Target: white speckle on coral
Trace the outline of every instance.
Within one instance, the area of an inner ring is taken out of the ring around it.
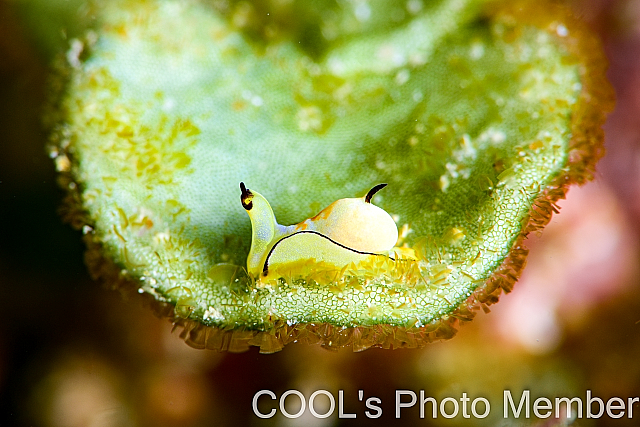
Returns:
[[[421,11],[423,7],[422,1],[418,0],[409,0],[406,5],[407,11],[410,13],[415,15]]]
[[[366,1],[361,1],[356,4],[354,12],[355,14],[356,19],[360,22],[364,22],[370,19],[371,15],[371,9],[369,5]]]
[[[409,56],[409,64],[414,67],[416,67],[424,65],[427,61],[427,56],[423,53],[414,53]]]
[[[456,178],[459,176],[457,170],[457,165],[452,163],[447,162],[444,167],[448,170],[447,171],[452,178]]]
[[[169,112],[175,108],[176,103],[174,99],[170,97],[168,97],[163,104],[162,107],[161,107],[164,112]]]
[[[161,232],[156,233],[153,238],[154,242],[154,243],[159,244],[166,243],[172,238],[168,229],[167,231]]]
[[[406,69],[402,69],[396,74],[395,79],[396,84],[401,85],[402,85],[408,81],[410,77],[410,71]]]
[[[398,49],[394,46],[390,44],[385,44],[378,49],[377,54],[378,59],[382,62],[383,67],[387,66],[396,67],[403,66],[406,62],[406,58],[401,49]]]
[[[557,35],[561,37],[566,37],[568,34],[569,33],[567,28],[563,25],[561,24],[557,26],[556,31]]]
[[[483,43],[479,42],[474,42],[471,46],[470,52],[470,56],[473,60],[477,60],[483,57],[485,52]]]
[[[483,141],[488,141],[494,144],[498,144],[503,143],[506,139],[506,135],[504,131],[498,130],[493,128],[489,128],[479,136],[479,140],[485,142]]]
[[[450,181],[447,175],[448,174],[445,174],[441,176],[439,181],[440,187],[440,189],[444,192],[446,192],[450,184]]]
[[[78,69],[81,67],[80,56],[84,49],[84,45],[81,41],[77,39],[73,39],[71,42],[71,46],[69,50],[68,50],[66,54],[66,58],[69,64],[74,68]]]
[[[551,55],[552,54],[552,50],[551,49],[548,45],[543,45],[545,46],[541,46],[537,51],[537,56],[540,58],[545,58]]]
[[[490,138],[491,142],[496,143],[501,143],[505,141],[506,140],[506,136],[505,132],[496,130],[493,130],[490,135]]]
[[[343,62],[341,60],[334,57],[330,59],[328,65],[329,69],[332,73],[336,75],[340,75],[345,71],[345,67]]]
[[[251,97],[251,104],[257,107],[259,107],[263,105],[263,100],[260,96],[256,95]]]
[[[321,130],[323,123],[323,116],[322,112],[320,108],[316,106],[308,106],[300,108],[296,116],[298,122],[298,126],[300,130],[304,132],[312,130],[313,131],[317,131]]]
[[[204,320],[224,320],[225,318],[220,311],[211,306],[204,312],[203,317]]]
[[[459,160],[461,161],[467,158],[475,159],[477,156],[477,151],[472,143],[469,134],[464,134],[461,139],[461,142],[463,158]]]

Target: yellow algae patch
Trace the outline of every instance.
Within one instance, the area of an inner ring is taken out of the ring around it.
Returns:
[[[192,120],[161,114],[157,120],[147,122],[140,116],[148,106],[135,103],[125,103],[120,100],[120,84],[104,67],[92,71],[78,88],[79,91],[91,90],[100,92],[102,96],[98,101],[91,97],[79,98],[73,106],[75,111],[74,117],[86,137],[80,144],[90,144],[97,134],[105,143],[96,148],[100,155],[112,162],[112,168],[118,172],[118,179],[126,178],[135,181],[149,189],[159,185],[176,185],[176,176],[193,173],[189,151],[197,145],[201,131]]]

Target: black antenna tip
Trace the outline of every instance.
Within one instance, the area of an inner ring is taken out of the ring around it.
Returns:
[[[244,183],[240,181],[240,188],[242,192],[241,196],[241,200],[242,204],[245,209],[246,210],[250,210],[253,206],[251,201],[249,200],[247,203],[247,199],[252,195],[251,191],[246,188]]]
[[[365,198],[365,202],[367,203],[371,203],[371,200],[374,195],[383,188],[387,186],[386,182],[375,186],[366,194]]]

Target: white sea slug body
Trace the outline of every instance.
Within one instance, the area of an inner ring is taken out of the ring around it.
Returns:
[[[262,195],[245,187],[244,183],[240,183],[242,205],[249,215],[252,225],[252,241],[247,263],[247,271],[254,276],[266,277],[284,271],[291,272],[304,266],[308,268],[310,263],[340,269],[352,263],[356,264],[369,260],[373,257],[388,256],[399,238],[396,224],[387,212],[371,203],[371,199],[375,193],[386,186],[386,184],[375,185],[364,197],[337,200],[313,217],[294,225],[284,226],[277,223],[275,216],[268,202]]]

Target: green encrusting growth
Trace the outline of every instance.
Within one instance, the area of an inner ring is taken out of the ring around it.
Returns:
[[[96,40],[84,45],[84,62],[74,64],[60,105],[63,118],[55,134],[52,152],[77,204],[68,217],[87,231],[89,265],[94,274],[113,282],[122,282],[175,307],[172,314],[190,345],[238,351],[257,344],[263,352],[277,351],[290,341],[304,340],[332,347],[416,347],[433,340],[453,336],[456,321],[470,319],[474,310],[496,301],[501,289],[509,291],[524,263],[523,235],[544,225],[569,183],[586,180],[601,151],[601,125],[611,101],[598,44],[563,9],[522,2],[512,6],[468,0],[326,3],[326,9],[305,10],[306,2],[228,3],[121,0],[94,12],[101,16]],[[244,271],[252,227],[239,201],[239,181],[267,196],[281,224],[301,222],[339,198],[363,196],[371,186],[384,181],[390,185],[374,202],[394,216],[406,244],[420,255],[418,264],[374,265],[328,277],[284,278],[272,285],[256,284]],[[294,13],[303,17],[289,28],[286,17]]]

